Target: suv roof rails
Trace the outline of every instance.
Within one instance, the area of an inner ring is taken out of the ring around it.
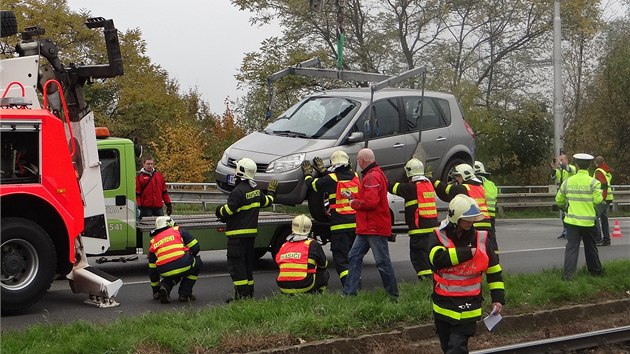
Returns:
[[[370,89],[370,106],[373,104],[374,92],[397,84],[405,80],[418,75],[422,75],[422,81],[421,85],[422,97],[424,97],[427,67],[420,67],[408,70],[395,76],[385,74],[356,71],[351,71],[321,68],[321,61],[318,56],[288,67],[268,76],[267,81],[269,99],[269,103],[267,111],[265,115],[266,119],[270,119],[272,115],[272,109],[275,102],[275,90],[272,83],[288,75],[295,75],[309,77],[336,79],[344,81],[365,82],[371,82]],[[370,115],[369,120],[370,124],[374,124],[373,109],[370,109]],[[423,107],[423,99],[420,106],[420,118],[422,117]],[[365,148],[368,144],[369,136],[365,136]],[[421,129],[418,134],[421,135]],[[312,68],[316,66],[319,68]]]

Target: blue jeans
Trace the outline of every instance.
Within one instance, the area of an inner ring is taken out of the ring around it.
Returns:
[[[380,274],[383,285],[388,294],[396,299],[399,295],[395,273],[390,258],[387,237],[371,235],[357,235],[353,244],[349,252],[349,262],[348,275],[343,288],[343,294],[348,295],[356,295],[360,285],[363,258],[371,248],[375,259],[377,268]]]
[[[596,240],[599,241],[601,240],[610,242],[610,233],[608,215],[608,210],[612,202],[610,201],[606,201],[606,206],[603,208],[601,210],[596,221],[597,232],[596,236]]]

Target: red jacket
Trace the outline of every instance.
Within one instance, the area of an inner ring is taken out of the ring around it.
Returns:
[[[171,200],[167,192],[165,180],[160,172],[156,171],[153,172],[153,176],[142,169],[136,177],[136,202],[138,207],[153,208],[163,208],[163,203],[171,203]]]
[[[383,172],[375,161],[366,167],[362,172],[362,180],[358,192],[352,195],[351,207],[357,211],[356,216],[356,235],[373,235],[390,237],[392,233],[391,224],[391,219],[388,202],[387,193],[387,180]]]

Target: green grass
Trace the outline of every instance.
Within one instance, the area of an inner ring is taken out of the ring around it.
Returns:
[[[109,324],[96,324],[80,321],[67,325],[51,324],[38,324],[21,331],[3,330],[0,351],[4,353],[142,353],[239,352],[294,344],[304,341],[347,336],[353,337],[366,333],[431,322],[430,284],[413,282],[400,284],[401,297],[397,303],[390,302],[382,289],[360,293],[357,297],[341,297],[337,292],[318,295],[290,296],[279,295],[265,299],[244,301],[200,310],[188,310],[160,313],[148,313],[135,318],[121,319]],[[588,303],[603,299],[624,298],[630,287],[630,261],[612,261],[604,264],[605,271],[602,277],[590,277],[584,268],[580,269],[572,282],[560,281],[561,270],[553,269],[534,274],[504,275],[507,302],[503,313],[507,315],[555,307],[572,303]],[[489,306],[489,295],[485,294],[487,310]]]

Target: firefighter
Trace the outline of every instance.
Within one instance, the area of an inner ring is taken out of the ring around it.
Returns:
[[[302,214],[295,217],[292,222],[292,234],[287,237],[287,242],[284,243],[277,254],[275,260],[279,267],[279,274],[277,278],[277,283],[282,293],[287,294],[310,293],[319,293],[325,290],[329,279],[329,274],[327,268],[327,258],[319,242],[309,237],[312,225],[311,221],[307,216]]]
[[[215,213],[219,220],[226,223],[227,249],[227,257],[228,269],[234,285],[235,291],[234,297],[226,300],[228,303],[235,299],[253,298],[254,292],[253,267],[255,260],[255,254],[254,247],[257,230],[259,212],[260,208],[268,207],[273,204],[278,183],[277,179],[269,182],[267,194],[257,188],[254,178],[257,167],[255,162],[248,158],[242,158],[237,162],[235,171],[236,185],[228,197],[226,204],[217,206]]]
[[[348,271],[348,254],[355,238],[356,223],[355,218],[356,211],[350,207],[350,200],[344,196],[344,192],[357,193],[360,182],[356,173],[352,169],[349,161],[349,157],[343,150],[336,150],[331,154],[330,161],[331,165],[327,172],[321,158],[317,157],[313,160],[316,169],[307,161],[302,162],[306,185],[315,192],[323,192],[328,194],[330,213],[331,250],[336,270],[343,287]],[[322,177],[314,178],[316,171],[322,174],[330,172]]]
[[[505,293],[501,266],[488,238],[488,232],[474,229],[473,223],[485,219],[476,201],[462,193],[450,200],[447,220],[441,224],[439,229],[434,232],[430,254],[430,261],[433,267],[434,289],[432,296],[434,321],[442,350],[446,353],[468,353],[468,338],[475,334],[477,321],[482,317],[482,277],[485,272],[495,314],[500,314],[505,303]]]
[[[179,295],[179,301],[184,302],[197,300],[193,293],[193,288],[203,263],[198,253],[200,248],[196,239],[187,231],[174,224],[173,219],[169,216],[158,216],[155,221],[156,227],[150,234],[151,238],[148,258],[149,262],[150,278],[154,299],[159,299],[161,303],[169,303],[171,289],[181,280],[178,291]]]
[[[429,261],[429,238],[437,228],[439,224],[438,219],[437,209],[435,201],[436,196],[434,188],[431,182],[425,175],[425,168],[421,161],[415,158],[407,162],[404,168],[409,181],[404,183],[389,183],[388,188],[389,192],[405,199],[405,220],[408,227],[410,255],[410,259],[419,280],[427,280],[431,279],[432,273]]]
[[[497,234],[495,225],[496,219],[496,207],[498,192],[496,185],[490,180],[488,178],[491,174],[485,170],[485,167],[483,163],[479,161],[475,161],[473,168],[474,168],[474,173],[481,181],[485,192],[488,211],[490,218],[491,225],[493,233]]]
[[[465,194],[475,199],[484,217],[481,221],[476,221],[474,225],[476,230],[485,230],[489,231],[489,237],[493,244],[493,250],[498,250],[498,247],[490,219],[485,192],[482,182],[475,176],[473,167],[468,164],[458,164],[455,168],[452,174],[454,181],[451,185],[438,180],[434,182],[436,193],[440,199],[446,202],[450,202],[457,194]]]
[[[557,206],[565,212],[563,221],[567,228],[567,242],[565,251],[563,280],[568,281],[572,279],[576,270],[581,242],[583,242],[586,263],[589,273],[596,276],[601,275],[602,269],[596,245],[596,208],[605,205],[600,182],[596,179],[590,176],[587,169],[595,157],[588,154],[580,153],[572,156],[578,168],[577,174],[567,178],[560,187],[555,198]]]

